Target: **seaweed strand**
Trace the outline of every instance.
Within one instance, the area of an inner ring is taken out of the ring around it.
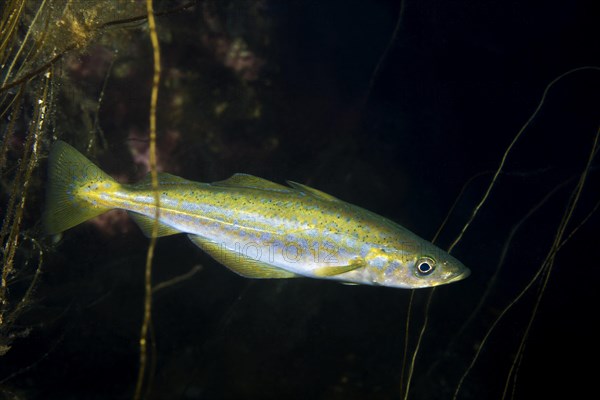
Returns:
[[[137,400],[141,398],[142,391],[147,364],[147,345],[148,333],[151,322],[152,300],[152,262],[158,234],[158,224],[160,212],[160,199],[158,191],[157,161],[156,158],[156,112],[161,69],[160,64],[160,50],[153,7],[153,0],[146,0],[150,40],[152,42],[154,70],[150,106],[149,122],[150,126],[150,167],[152,188],[154,196],[155,206],[155,217],[150,242],[147,253],[145,272],[145,292],[143,321],[140,336],[140,364],[134,397]]]

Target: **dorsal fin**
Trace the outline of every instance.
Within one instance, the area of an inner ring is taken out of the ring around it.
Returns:
[[[288,187],[248,174],[236,173],[229,178],[225,180],[212,183],[211,185],[218,186],[251,188],[284,192],[290,192],[290,189]]]
[[[197,182],[191,181],[178,176],[177,176],[167,173],[161,172],[163,173],[158,173],[158,178],[159,184],[162,183],[190,183],[197,184]]]
[[[340,200],[333,196],[321,191],[299,183],[291,181],[286,181],[290,186],[299,191],[306,193],[323,200],[340,202]]]

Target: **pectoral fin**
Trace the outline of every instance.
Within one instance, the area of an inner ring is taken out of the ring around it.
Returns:
[[[242,276],[249,278],[267,279],[272,278],[289,278],[300,277],[298,275],[254,259],[238,252],[233,251],[218,243],[200,236],[190,234],[188,236],[192,242],[210,255],[216,260],[234,272]]]
[[[351,261],[350,265],[336,266],[328,266],[317,268],[314,272],[316,276],[323,277],[329,277],[334,276],[355,270],[362,267],[366,265],[365,261],[361,259],[356,259]]]

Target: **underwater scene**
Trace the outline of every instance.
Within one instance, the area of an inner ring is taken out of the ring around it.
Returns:
[[[600,193],[600,59],[598,15],[593,2],[338,0],[4,0],[0,10],[0,399],[378,399],[383,400],[588,398],[597,391],[600,307]]]

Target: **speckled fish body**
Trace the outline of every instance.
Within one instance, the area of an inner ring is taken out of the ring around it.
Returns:
[[[407,288],[429,287],[456,281],[468,276],[469,270],[453,257],[394,222],[361,208],[342,201],[315,189],[293,182],[288,187],[249,175],[237,174],[224,181],[209,184],[195,182],[167,174],[159,174],[159,236],[186,232],[193,242],[221,263],[241,275],[254,278],[290,278],[299,276],[339,280],[343,282]],[[151,232],[155,214],[155,201],[149,178],[134,185],[119,184],[92,164],[86,158],[64,142],[57,142],[50,155],[48,202],[44,223],[48,233],[56,233],[113,208],[126,209],[147,235]]]

